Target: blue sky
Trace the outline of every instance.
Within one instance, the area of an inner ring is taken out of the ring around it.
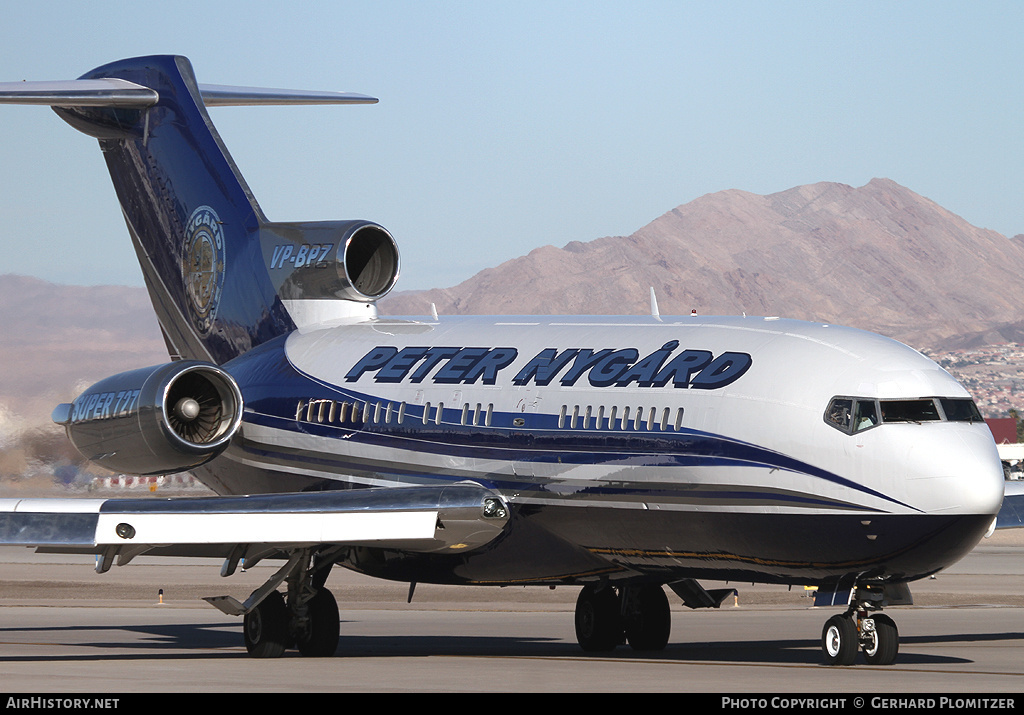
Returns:
[[[200,82],[363,92],[381,98],[376,106],[212,109],[214,123],[271,221],[371,218],[393,232],[403,255],[399,290],[449,286],[539,246],[630,233],[675,207],[708,193],[733,188],[764,194],[822,180],[861,186],[874,177],[889,177],[984,228],[1010,235],[1024,232],[1024,42],[1024,2],[568,2],[345,2],[294,4],[275,2],[36,2],[5,5],[0,80],[68,79],[120,57],[159,53],[188,55]],[[5,259],[0,271],[28,274],[63,283],[141,285],[141,277],[96,141],[75,132],[44,107],[0,107],[0,241]]]

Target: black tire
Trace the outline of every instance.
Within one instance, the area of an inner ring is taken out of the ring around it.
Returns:
[[[856,626],[851,618],[844,616],[839,615],[829,618],[823,629],[821,639],[822,649],[825,665],[850,665],[854,662],[858,649],[858,638]]]
[[[297,645],[300,654],[307,657],[328,657],[334,655],[337,648],[340,632],[340,619],[336,600],[331,592],[325,588],[320,588],[308,604],[310,621],[308,636],[305,640],[300,639]]]
[[[575,627],[578,643],[587,652],[605,652],[613,650],[621,642],[623,631],[620,612],[620,601],[613,588],[609,587],[601,588],[590,585],[583,587],[577,601],[575,615]]]
[[[636,613],[631,613],[625,624],[625,636],[632,649],[640,651],[657,651],[665,648],[669,639],[671,628],[671,614],[669,602],[661,585],[648,584],[641,587],[636,595],[637,603]]]
[[[282,594],[275,591],[270,594],[254,609],[243,617],[243,629],[245,645],[250,656],[258,658],[278,658],[284,653],[288,638],[288,613]]]
[[[899,643],[898,630],[892,619],[882,613],[872,617],[875,625],[873,634],[863,648],[865,659],[870,665],[891,665],[897,656]]]

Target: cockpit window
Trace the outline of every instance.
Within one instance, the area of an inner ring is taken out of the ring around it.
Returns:
[[[935,421],[942,420],[933,399],[917,399],[915,400],[882,400],[880,403],[883,423],[902,422],[914,422]]]
[[[844,398],[834,398],[830,403],[825,416],[826,422],[840,430],[849,433],[858,432],[876,426],[879,422],[876,403],[874,399]]]
[[[846,397],[836,397],[831,400],[824,415],[825,422],[837,429],[848,434],[858,433],[882,424],[899,423],[918,423],[941,421],[972,422],[983,422],[983,418],[975,403],[970,398],[930,398],[887,400],[876,400],[872,398]]]
[[[939,401],[943,411],[947,420],[953,421],[980,422],[984,419],[973,400],[968,398],[940,398]]]
[[[875,426],[879,423],[877,415],[877,409],[874,400],[857,400],[857,411],[854,426],[854,432],[858,432]]]
[[[826,413],[826,421],[832,425],[843,431],[849,431],[851,424],[853,401],[852,399],[837,398],[832,400]]]

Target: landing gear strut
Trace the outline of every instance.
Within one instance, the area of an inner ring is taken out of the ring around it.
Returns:
[[[670,636],[671,618],[669,603],[661,586],[657,584],[626,585],[618,588],[603,584],[592,584],[584,587],[577,600],[575,619],[577,640],[584,650],[594,652],[609,652],[625,641],[635,650],[646,651],[663,650]]]

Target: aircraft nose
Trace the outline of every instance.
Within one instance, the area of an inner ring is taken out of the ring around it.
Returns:
[[[919,473],[918,488],[927,512],[940,514],[996,515],[1003,499],[1004,483],[1002,465],[990,433],[977,425],[956,426],[929,444],[917,446],[928,468]]]

